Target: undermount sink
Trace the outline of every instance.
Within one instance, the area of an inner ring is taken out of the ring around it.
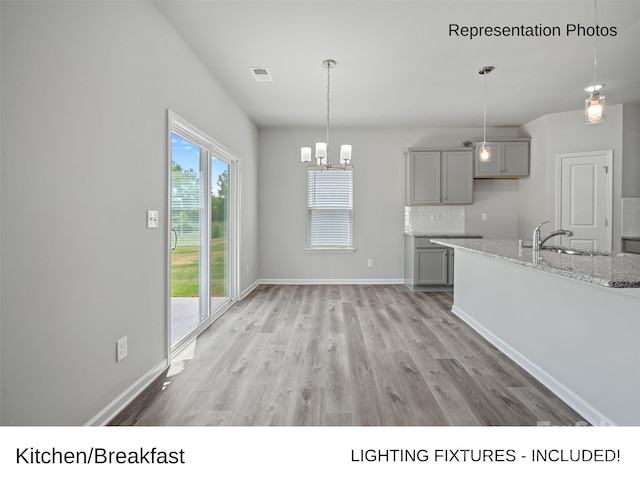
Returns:
[[[562,253],[570,255],[587,256],[609,256],[614,255],[610,252],[591,250],[582,250],[562,247],[546,246],[542,246],[541,250],[549,251],[557,253]]]

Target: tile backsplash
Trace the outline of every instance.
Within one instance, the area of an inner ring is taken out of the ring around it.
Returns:
[[[405,233],[465,233],[465,206],[405,206]]]
[[[640,237],[640,198],[622,198],[622,237]]]

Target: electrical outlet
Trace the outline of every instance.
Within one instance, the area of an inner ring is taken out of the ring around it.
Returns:
[[[368,259],[367,262],[367,266],[369,267],[373,267],[373,259]]]
[[[127,355],[128,354],[127,335],[116,341],[116,361],[119,362],[124,359]]]
[[[482,221],[487,221],[487,213],[482,213],[481,217]]]
[[[147,228],[158,228],[159,226],[159,215],[158,211],[154,210],[147,210]]]

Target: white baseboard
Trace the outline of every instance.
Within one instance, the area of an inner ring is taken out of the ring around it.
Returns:
[[[590,404],[547,372],[531,361],[526,357],[489,331],[469,315],[454,305],[451,311],[460,318],[488,341],[534,377],[594,426],[616,425],[611,419],[604,415]]]
[[[404,279],[327,279],[260,279],[259,284],[291,285],[323,285],[321,284],[343,285],[358,284],[362,285],[373,284],[377,285],[388,284],[404,284]]]
[[[167,361],[163,360],[151,369],[124,391],[102,410],[85,424],[85,426],[101,426],[105,425],[119,413],[133,400],[145,390],[151,383],[157,379],[160,374],[168,367]]]
[[[241,300],[251,293],[252,291],[260,285],[260,280],[256,280],[248,287],[243,291],[241,293],[239,300]]]

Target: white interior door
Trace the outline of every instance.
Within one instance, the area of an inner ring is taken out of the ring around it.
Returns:
[[[588,249],[611,250],[612,244],[612,230],[611,226],[612,210],[612,151],[598,151],[578,153],[562,154],[557,155],[557,181],[558,185],[557,228],[567,229],[575,234],[571,237],[561,237],[564,244],[572,247]]]

